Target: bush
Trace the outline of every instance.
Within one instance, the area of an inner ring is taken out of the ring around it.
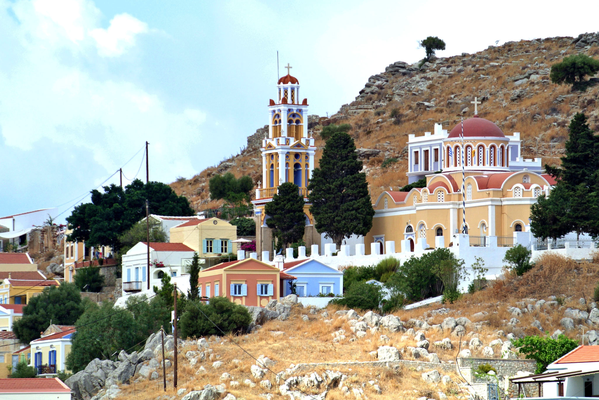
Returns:
[[[396,259],[392,257],[387,257],[378,263],[375,268],[375,275],[374,279],[375,279],[383,283],[387,282],[392,275],[396,272],[400,265],[400,262]]]
[[[572,84],[574,90],[582,90],[587,89],[584,80],[587,75],[595,75],[599,70],[599,61],[583,54],[569,56],[564,58],[562,62],[552,65],[550,74],[550,78],[553,83],[560,84]]]
[[[344,124],[340,125],[330,124],[332,125],[325,126],[322,130],[320,134],[321,138],[326,141],[327,140],[331,137],[332,137],[334,133],[341,132],[345,133],[349,132],[352,128],[350,124]]]
[[[401,113],[400,113],[398,108],[395,108],[391,110],[390,117],[391,118],[393,119],[393,124],[398,125],[400,125],[401,121]]]
[[[347,292],[352,285],[357,282],[364,282],[372,279],[376,279],[376,268],[373,266],[365,266],[359,267],[353,266],[347,268],[343,270],[344,275],[343,278],[343,284],[344,292]]]
[[[399,159],[396,157],[391,157],[393,158],[389,158],[385,159],[381,165],[381,168],[386,168],[390,165],[397,162]]]
[[[406,296],[401,293],[392,294],[388,300],[383,300],[383,307],[382,309],[383,313],[390,313],[400,309],[406,304]]]
[[[104,276],[100,274],[100,268],[91,266],[77,270],[74,278],[74,282],[80,291],[85,292],[100,292],[104,284]]]
[[[562,334],[560,334],[556,340],[548,336],[543,337],[537,336],[529,336],[511,341],[514,346],[519,348],[519,352],[525,355],[525,358],[535,360],[537,364],[535,373],[539,374],[544,372],[549,364],[573,350],[578,346],[578,343]]]
[[[497,373],[497,371],[494,367],[487,363],[485,364],[480,364],[477,368],[475,372],[475,374],[487,374],[491,371],[495,371],[493,372]]]
[[[506,268],[511,271],[516,273],[516,275],[521,276],[532,268],[535,264],[530,263],[531,251],[527,249],[522,245],[518,244],[507,251],[503,261],[510,263]]]
[[[28,366],[27,361],[23,361],[18,363],[16,367],[9,377],[14,378],[34,378],[38,375],[37,374],[36,368],[32,366]]]
[[[190,302],[187,306],[179,321],[179,326],[182,338],[209,336],[212,335],[222,336],[229,333],[244,333],[253,321],[248,311],[244,306],[236,304],[224,297],[214,297],[210,299],[208,304],[204,304],[198,301]]]
[[[379,310],[383,296],[381,289],[377,284],[370,284],[363,282],[354,282],[345,293],[343,298],[335,299],[330,302],[330,304],[338,304],[352,309],[371,310]]]
[[[599,283],[598,283],[594,290],[594,295],[593,297],[595,301],[599,301]]]
[[[256,225],[255,221],[251,218],[234,218],[229,222],[233,225],[237,226],[237,236],[256,236]]]

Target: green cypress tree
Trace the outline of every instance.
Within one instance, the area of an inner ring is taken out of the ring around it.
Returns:
[[[189,281],[190,279],[190,290],[188,296],[189,300],[196,300],[199,294],[198,285],[198,281],[200,269],[199,257],[197,253],[198,252],[194,252],[193,258],[189,270],[190,276]]]
[[[291,182],[286,182],[278,187],[278,193],[274,195],[272,201],[266,204],[265,209],[266,215],[270,217],[266,221],[267,226],[272,229],[274,234],[285,248],[292,243],[296,242],[303,238],[306,219],[304,212],[305,200],[299,193],[299,187]]]
[[[342,244],[343,239],[349,237],[353,234],[360,235],[365,235],[371,230],[374,213],[368,189],[365,173],[361,172],[363,165],[357,156],[354,141],[347,133],[338,132],[333,134],[326,144],[324,148],[319,168],[314,169],[308,188],[310,190],[309,199],[311,206],[310,210],[315,219],[315,227],[319,233],[324,233],[334,241],[338,247]]]

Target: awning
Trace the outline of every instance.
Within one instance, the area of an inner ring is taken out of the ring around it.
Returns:
[[[578,370],[579,371],[561,372],[552,372],[540,374],[514,378],[510,378],[511,382],[516,384],[533,383],[546,383],[562,381],[567,378],[597,374],[599,374],[599,370],[588,371],[584,371]]]
[[[19,231],[9,232],[0,233],[0,239],[13,239],[29,233],[34,228],[30,228],[23,230]]]

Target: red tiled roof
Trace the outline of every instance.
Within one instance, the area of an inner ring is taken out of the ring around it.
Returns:
[[[58,282],[54,280],[25,280],[11,279],[7,279],[13,287],[14,286],[24,287],[27,286],[31,287],[38,286],[42,287],[55,286],[59,286]]]
[[[17,339],[16,335],[11,331],[0,331],[0,340],[4,340]]]
[[[406,201],[405,200],[408,194],[408,192],[390,191],[385,192],[387,193],[391,196],[395,203]]]
[[[212,271],[226,268],[227,267],[241,262],[245,260],[236,260],[238,261],[233,261],[221,263],[206,269],[205,269],[200,272],[208,271]]]
[[[293,280],[297,279],[297,278],[291,275],[287,274],[283,272],[281,272],[280,275],[280,279],[283,280]]]
[[[156,251],[189,251],[193,252],[193,249],[190,248],[186,245],[182,243],[163,243],[151,242],[149,247]],[[146,242],[142,243],[146,244]]]
[[[5,309],[13,310],[15,313],[22,314],[23,312],[24,304],[0,304],[0,308],[1,307]]]
[[[13,354],[28,353],[31,347],[32,346],[27,346],[23,348],[14,352]]]
[[[66,330],[46,336],[45,337],[36,339],[30,342],[31,343],[37,343],[45,341],[54,340],[62,338],[76,332],[75,328],[71,328],[73,329]]]
[[[580,346],[561,358],[554,362],[557,364],[575,363],[594,362],[599,362],[599,346]]]
[[[201,219],[197,218],[199,219],[192,219],[186,222],[176,226],[177,228],[180,227],[195,226],[200,224],[208,220],[209,219]]]
[[[0,379],[0,393],[45,393],[49,392],[56,393],[70,393],[72,390],[57,378],[10,378],[8,379]]]
[[[546,180],[547,180],[549,184],[553,186],[557,183],[554,177],[548,174],[542,174],[541,176]]]
[[[505,135],[497,125],[490,121],[480,117],[476,116],[463,121],[463,133],[464,137],[493,137],[504,138]],[[462,124],[458,123],[449,133],[448,138],[459,138],[462,130]]]
[[[40,271],[0,271],[0,280],[8,279],[10,274],[11,279],[26,280],[38,280],[42,279],[45,280],[46,276]]]
[[[444,177],[447,178],[451,185],[453,189],[453,192],[457,192],[458,191],[458,187],[457,183],[453,177],[449,174],[443,174]]]
[[[309,261],[306,259],[302,259],[304,260],[300,260],[286,263],[283,264],[283,269],[286,270],[294,267],[307,261]]]
[[[0,264],[32,264],[31,260],[29,258],[26,253],[0,253]]]
[[[451,192],[448,187],[444,182],[437,181],[435,183],[428,187],[429,192],[433,194],[434,190],[440,187],[445,189],[448,193],[452,193]]]
[[[299,81],[294,77],[289,74],[287,74],[287,75],[280,78],[278,82],[278,84],[290,84],[288,83],[295,84],[299,84]]]

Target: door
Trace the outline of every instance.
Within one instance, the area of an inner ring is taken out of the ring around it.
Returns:
[[[593,397],[593,389],[592,380],[590,380],[584,382],[584,396],[587,397]]]

